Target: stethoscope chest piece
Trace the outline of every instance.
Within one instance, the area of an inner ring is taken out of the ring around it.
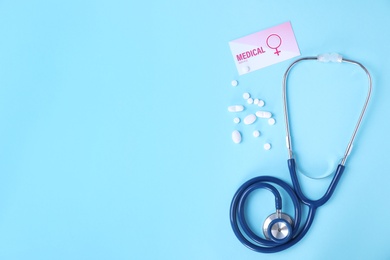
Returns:
[[[279,243],[285,242],[285,241],[290,239],[292,232],[292,228],[293,222],[291,217],[287,214],[279,212],[271,214],[267,217],[263,224],[263,233],[266,239]]]
[[[271,240],[275,242],[280,244],[284,243],[290,239],[291,238],[292,230],[291,226],[286,220],[282,219],[276,219],[272,221],[271,220],[270,227],[268,230],[268,234]]]

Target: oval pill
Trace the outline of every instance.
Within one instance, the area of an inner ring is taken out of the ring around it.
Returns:
[[[234,130],[232,133],[232,139],[234,143],[239,144],[241,141],[241,134],[238,130]]]
[[[240,105],[231,105],[233,106],[229,106],[228,109],[229,112],[240,112],[244,110],[244,106]]]
[[[251,124],[253,124],[256,120],[257,118],[255,114],[250,114],[244,118],[244,123],[248,125]]]
[[[257,117],[262,118],[271,118],[272,116],[272,114],[270,112],[266,111],[257,111],[256,114]]]

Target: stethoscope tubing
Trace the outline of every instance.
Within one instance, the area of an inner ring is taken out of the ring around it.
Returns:
[[[294,245],[304,237],[309,229],[313,221],[317,207],[309,205],[309,209],[306,221],[301,229],[299,229],[300,221],[301,223],[302,210],[299,197],[291,187],[285,182],[277,178],[270,176],[259,176],[261,177],[256,177],[246,182],[238,189],[233,198],[230,209],[230,220],[233,231],[240,242],[253,251],[264,253],[275,253],[286,249]],[[268,188],[269,183],[273,183],[283,188],[289,195],[293,202],[295,214],[294,218],[292,239],[286,243],[282,244],[279,244],[273,241],[264,239],[256,235],[249,227],[246,220],[244,212],[246,199],[250,193],[256,189],[263,188],[269,190],[273,193],[275,193]],[[290,174],[295,175],[295,171]]]
[[[270,176],[264,176],[256,177],[244,183],[237,191],[233,198],[230,209],[230,220],[233,231],[240,242],[250,249],[257,252],[268,253],[275,253],[286,249],[294,245],[304,237],[310,228],[315,216],[317,209],[328,201],[332,195],[344,171],[345,166],[339,165],[329,186],[323,197],[317,200],[311,200],[306,197],[301,189],[295,168],[295,159],[288,159],[288,166],[291,179],[293,183],[293,189],[285,182],[277,178]],[[292,239],[288,242],[284,244],[278,244],[273,241],[264,239],[258,236],[250,229],[245,217],[245,203],[247,198],[252,191],[262,188],[271,191],[275,196],[276,209],[281,208],[282,199],[276,188],[268,183],[275,184],[283,188],[288,194],[293,201],[295,212]],[[306,220],[301,230],[299,229],[302,213],[300,201],[309,208]]]
[[[316,200],[311,200],[306,197],[303,192],[299,183],[298,177],[297,176],[295,163],[295,159],[288,159],[288,166],[290,174],[291,179],[293,184],[293,187],[298,197],[302,203],[310,207],[311,208],[317,208],[321,206],[327,202],[331,197],[332,196],[337,185],[344,171],[345,167],[344,165],[339,164],[336,170],[327,190],[323,196],[320,199]]]

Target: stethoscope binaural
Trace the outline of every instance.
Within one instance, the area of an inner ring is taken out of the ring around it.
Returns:
[[[345,168],[346,161],[351,151],[356,134],[359,128],[370,98],[372,86],[372,82],[370,74],[366,68],[359,62],[343,58],[341,55],[333,53],[320,55],[316,57],[307,57],[301,58],[293,62],[287,69],[284,75],[283,83],[284,116],[286,128],[286,142],[289,158],[287,162],[292,182],[293,188],[285,182],[277,178],[269,176],[262,176],[256,177],[244,183],[237,191],[232,200],[230,211],[230,219],[233,230],[238,239],[247,247],[255,251],[265,253],[272,253],[284,250],[294,245],[302,239],[309,229],[313,221],[317,208],[326,203],[332,195],[338,183]],[[302,191],[297,176],[291,141],[288,113],[287,98],[286,89],[288,76],[291,70],[298,62],[310,60],[317,60],[321,62],[343,62],[356,65],[363,69],[368,78],[368,93],[356,125],[343,157],[340,163],[337,167],[332,180],[325,194],[319,200],[312,200],[307,198]],[[263,227],[264,238],[254,233],[249,226],[246,219],[245,210],[245,203],[250,193],[258,189],[265,189],[271,192],[275,197],[275,204],[276,212],[268,216],[264,222]],[[282,198],[276,186],[283,189],[290,197],[294,205],[294,218],[282,212]],[[301,207],[301,203],[308,206],[308,214],[305,222],[301,224],[302,211]]]

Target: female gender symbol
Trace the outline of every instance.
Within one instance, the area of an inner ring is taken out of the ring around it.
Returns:
[[[280,36],[276,34],[272,34],[270,35],[269,35],[266,41],[268,47],[275,50],[274,54],[277,54],[279,56],[280,51],[278,49],[280,46],[282,42],[282,40]]]

